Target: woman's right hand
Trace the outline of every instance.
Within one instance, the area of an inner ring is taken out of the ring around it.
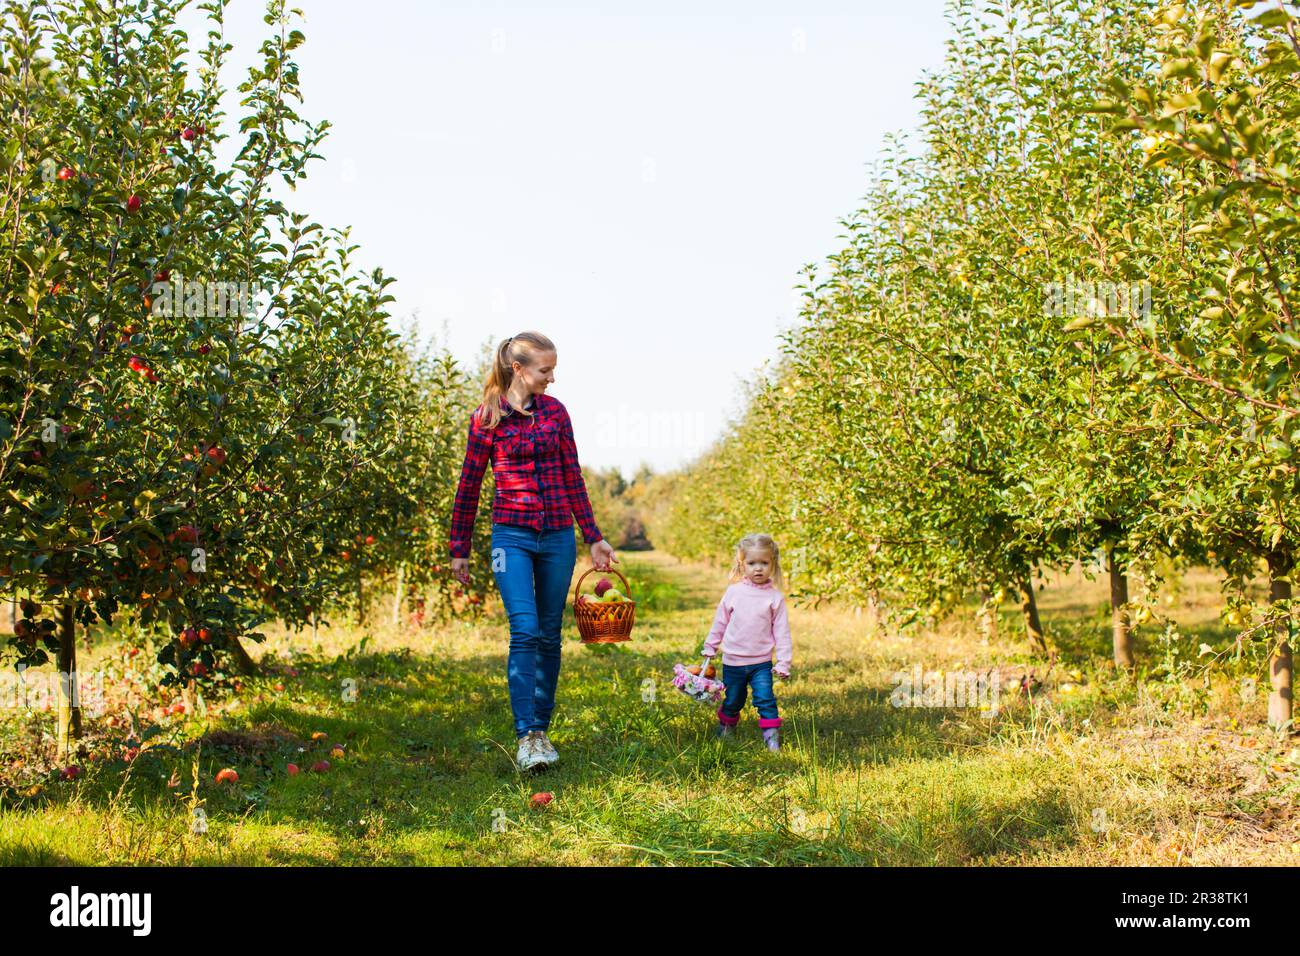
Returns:
[[[451,565],[451,570],[454,577],[463,585],[468,586],[470,582],[470,578],[468,568],[469,562],[469,558],[453,558]]]

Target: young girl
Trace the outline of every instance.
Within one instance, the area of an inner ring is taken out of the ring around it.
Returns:
[[[738,544],[730,577],[731,583],[720,601],[711,630],[704,644],[703,655],[708,659],[716,655],[720,643],[723,658],[722,679],[725,689],[724,701],[718,711],[718,736],[732,735],[746,700],[747,689],[752,688],[754,704],[760,715],[759,723],[765,743],[770,750],[779,750],[781,721],[773,688],[773,673],[784,680],[789,677],[792,658],[792,642],[784,596],[779,588],[784,584],[780,566],[778,546],[770,535],[753,534],[744,536]]]

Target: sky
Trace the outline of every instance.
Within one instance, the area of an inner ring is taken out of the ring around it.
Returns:
[[[473,370],[484,346],[527,329],[541,330],[557,344],[556,382],[547,390],[570,411],[582,465],[633,473],[644,462],[659,472],[684,465],[704,451],[741,411],[741,387],[779,359],[779,333],[797,323],[799,270],[842,247],[840,220],[857,208],[887,135],[916,129],[915,85],[924,70],[938,68],[949,32],[941,0],[700,3],[542,4],[418,2],[414,0],[296,0],[307,42],[297,50],[306,117],[333,125],[306,180],[285,200],[325,226],[351,226],[359,264],[395,277],[394,327],[411,318]],[[268,30],[261,2],[234,0],[226,14],[226,39],[234,46],[223,81],[231,89],[240,81]]]

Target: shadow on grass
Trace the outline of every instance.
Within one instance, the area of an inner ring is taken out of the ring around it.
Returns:
[[[780,690],[786,749],[774,755],[761,748],[751,702],[743,716],[739,740],[714,740],[715,709],[680,697],[667,681],[679,652],[647,641],[602,653],[575,653],[577,642],[568,639],[552,732],[561,761],[543,775],[517,773],[506,683],[506,638],[466,658],[402,651],[301,659],[288,690],[213,724],[233,734],[259,732],[251,746],[218,745],[211,736],[198,761],[206,812],[218,827],[244,818],[254,830],[279,831],[230,852],[238,863],[399,864],[444,859],[459,862],[546,862],[545,853],[518,840],[492,845],[493,827],[503,819],[524,836],[549,826],[574,828],[605,855],[588,861],[761,864],[953,863],[1022,850],[1032,840],[1048,846],[1071,840],[1066,792],[1050,782],[1003,780],[1004,765],[974,766],[987,732],[976,717],[946,709],[891,707],[889,686],[818,688],[842,666],[827,660],[800,670],[803,691]],[[119,804],[113,804],[126,765],[93,770],[75,789],[82,805],[174,816],[178,802],[167,780],[174,772],[187,793],[196,747],[137,760]],[[627,566],[670,643],[696,629],[721,596],[671,567],[633,558]],[[529,794],[545,788],[571,800],[560,823],[527,810]],[[16,843],[2,852],[17,865],[57,862],[58,853]],[[287,775],[288,762],[307,768],[318,760],[330,760],[328,771]],[[215,771],[228,766],[238,770],[238,784],[214,785]],[[249,681],[247,691],[268,694],[273,676]],[[348,678],[358,682],[355,702],[345,699]]]

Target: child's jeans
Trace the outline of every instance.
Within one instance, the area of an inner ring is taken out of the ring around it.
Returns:
[[[508,685],[516,738],[531,731],[548,729],[554,705],[561,660],[561,631],[566,599],[576,562],[576,541],[572,529],[549,529],[541,531],[499,523],[492,524],[493,571],[509,620],[510,638],[507,668]]]
[[[722,679],[725,686],[724,700],[717,713],[720,722],[725,725],[736,725],[739,721],[739,715],[745,704],[748,689],[752,688],[754,705],[760,714],[759,725],[763,729],[781,727],[781,721],[773,688],[773,665],[771,661],[748,665],[722,665]]]

